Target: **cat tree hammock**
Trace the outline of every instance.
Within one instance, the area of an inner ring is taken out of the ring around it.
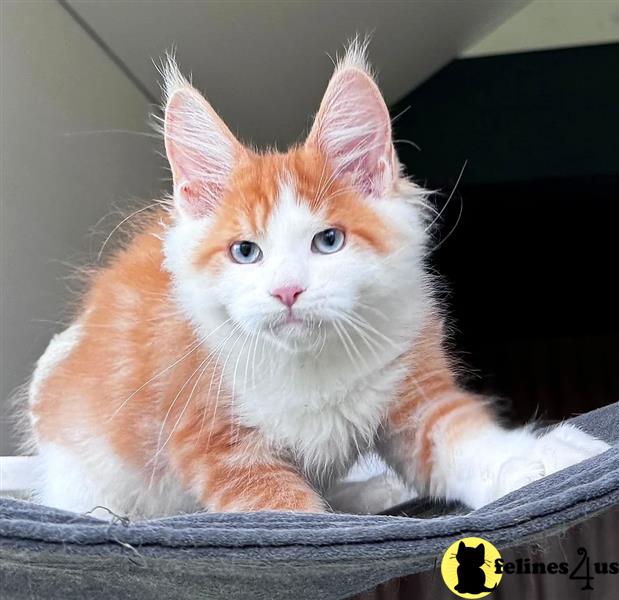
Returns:
[[[464,536],[482,536],[500,549],[540,539],[591,517],[619,503],[619,402],[576,418],[571,421],[614,446],[607,452],[522,488],[485,507],[469,513],[426,518],[332,514],[308,515],[277,513],[229,514],[195,514],[134,523],[116,520],[112,523],[6,498],[0,501],[0,589],[11,598],[106,599],[113,598],[151,599],[238,598],[265,599],[296,598],[300,600],[346,598],[392,578],[429,569],[453,541]]]

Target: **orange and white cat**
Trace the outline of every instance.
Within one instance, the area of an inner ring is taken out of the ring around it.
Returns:
[[[258,153],[240,144],[204,98],[182,77],[171,59],[165,71],[165,146],[173,177],[173,204],[169,210],[161,209],[124,249],[94,275],[74,324],[54,338],[35,369],[29,392],[30,417],[40,458],[40,502],[79,512],[101,505],[117,512],[145,518],[205,508],[211,511],[328,511],[327,493],[364,454],[376,453],[403,481],[423,494],[460,500],[476,508],[537,478],[604,451],[607,445],[566,424],[540,436],[530,429],[507,430],[498,424],[487,401],[460,388],[444,349],[441,320],[432,296],[432,282],[424,270],[427,218],[424,190],[402,176],[392,142],[389,112],[365,62],[363,47],[353,44],[334,72],[307,141],[285,153]]]

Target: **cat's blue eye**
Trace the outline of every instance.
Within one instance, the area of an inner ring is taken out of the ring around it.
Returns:
[[[323,254],[329,254],[337,252],[344,246],[345,238],[344,232],[336,228],[329,228],[315,235],[312,241],[312,251]]]
[[[262,252],[259,246],[253,242],[244,240],[233,243],[230,247],[230,255],[235,262],[242,264],[249,264],[258,262],[262,257]]]

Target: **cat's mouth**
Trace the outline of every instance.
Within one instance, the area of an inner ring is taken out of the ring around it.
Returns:
[[[282,329],[294,327],[301,327],[306,325],[306,321],[301,314],[293,310],[289,310],[273,324],[273,329],[277,331]]]
[[[305,310],[297,309],[292,309],[282,312],[274,316],[268,324],[268,331],[271,336],[282,342],[295,340],[295,344],[307,345],[315,343],[320,328],[315,314]]]
[[[283,322],[284,325],[299,324],[304,324],[304,319],[297,315],[292,312],[289,312],[286,316]]]
[[[289,311],[278,315],[268,323],[265,333],[278,346],[289,352],[298,352],[313,347],[316,343],[316,334],[315,329],[312,324],[312,318],[298,311]]]

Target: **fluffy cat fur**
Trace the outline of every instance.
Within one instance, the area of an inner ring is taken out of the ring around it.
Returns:
[[[566,424],[542,436],[529,429],[505,430],[497,421],[488,402],[459,387],[444,346],[442,321],[432,296],[432,282],[424,270],[426,247],[426,192],[403,176],[392,143],[389,113],[365,61],[364,47],[354,43],[336,67],[306,142],[283,153],[259,153],[240,144],[204,98],[183,78],[172,59],[165,66],[165,145],[174,180],[171,210],[160,210],[106,266],[95,273],[72,327],[55,337],[36,366],[29,392],[30,416],[41,467],[38,497],[43,504],[83,512],[98,505],[135,517],[151,517],[204,508],[213,511],[287,510],[312,512],[329,510],[326,496],[359,458],[375,451],[405,484],[424,494],[460,500],[476,508],[535,479],[606,450],[607,445]],[[345,236],[340,251],[317,252],[317,235],[334,228]],[[258,245],[257,261],[242,265],[234,260],[234,244],[245,240]]]

